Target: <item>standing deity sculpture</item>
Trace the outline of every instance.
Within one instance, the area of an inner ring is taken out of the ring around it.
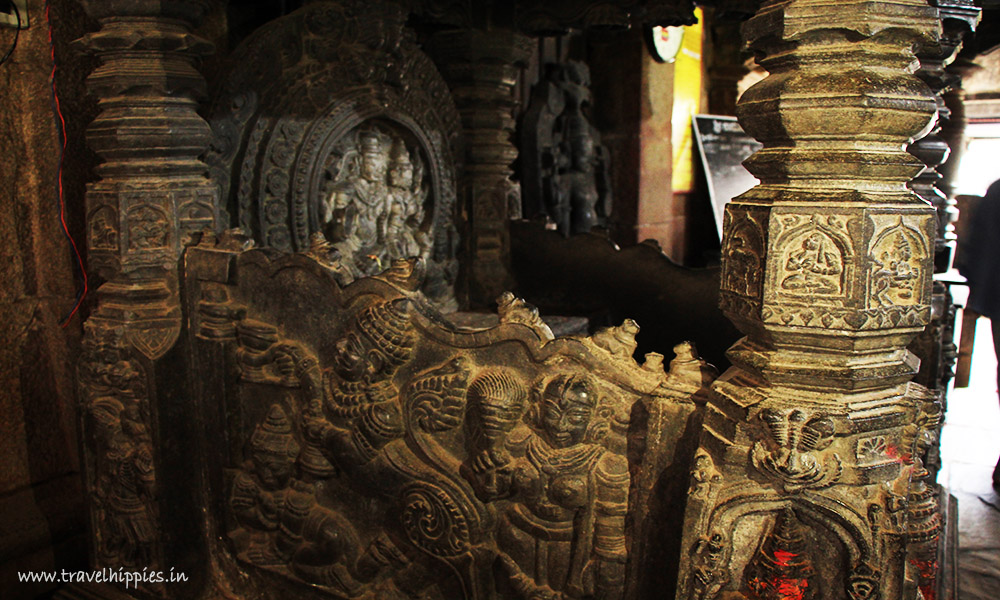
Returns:
[[[398,138],[393,143],[388,171],[389,199],[387,229],[386,227],[388,253],[394,258],[419,256],[426,259],[433,247],[433,240],[429,234],[421,229],[425,216],[424,203],[428,193],[427,187],[423,185],[423,164],[412,160],[411,155],[404,142]]]
[[[522,186],[524,202],[524,216],[528,218],[544,217],[551,226],[565,235],[589,232],[593,227],[605,225],[611,211],[608,151],[600,142],[600,135],[584,114],[591,100],[589,68],[583,63],[570,61],[564,64],[546,64],[545,78],[536,85],[522,124],[521,142],[522,158]]]
[[[333,154],[328,174],[329,181],[320,208],[323,233],[332,244],[333,260],[350,272],[350,279],[373,275],[388,267],[395,259],[417,257],[429,259],[434,243],[433,237],[428,229],[425,206],[429,193],[425,172],[426,168],[418,153],[410,148],[401,136],[370,125],[345,137]]]

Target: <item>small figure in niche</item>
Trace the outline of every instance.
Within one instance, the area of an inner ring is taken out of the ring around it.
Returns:
[[[838,276],[843,270],[839,254],[829,247],[829,240],[820,232],[813,232],[803,239],[800,249],[790,252],[785,265],[785,270],[792,273],[782,280],[781,287],[787,290],[826,294],[840,292],[840,286]]]

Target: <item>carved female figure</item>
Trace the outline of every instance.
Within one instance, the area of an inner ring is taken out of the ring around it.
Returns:
[[[607,450],[599,441],[607,434],[607,416],[599,405],[598,390],[588,377],[580,375],[560,375],[550,381],[534,399],[532,430],[515,430],[508,441],[508,448],[517,461],[513,471],[514,500],[503,517],[497,537],[500,563],[507,572],[511,589],[522,598],[621,598],[623,591],[625,558],[624,520],[626,511],[629,477],[626,458]]]

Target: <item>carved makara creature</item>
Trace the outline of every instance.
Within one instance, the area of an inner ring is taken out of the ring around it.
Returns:
[[[785,491],[790,492],[806,488],[821,488],[834,484],[839,478],[843,469],[841,458],[835,453],[821,453],[832,443],[834,435],[834,423],[829,417],[819,416],[810,418],[808,414],[798,409],[783,411],[768,408],[761,411],[759,417],[766,435],[766,441],[759,441],[755,443],[751,452],[752,463],[761,473],[776,479]]]

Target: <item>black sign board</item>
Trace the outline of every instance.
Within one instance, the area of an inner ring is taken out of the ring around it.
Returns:
[[[742,162],[763,146],[744,132],[735,117],[710,115],[694,115],[693,122],[695,135],[705,173],[718,231],[721,241],[725,205],[733,198],[757,184],[758,180],[743,167]]]

